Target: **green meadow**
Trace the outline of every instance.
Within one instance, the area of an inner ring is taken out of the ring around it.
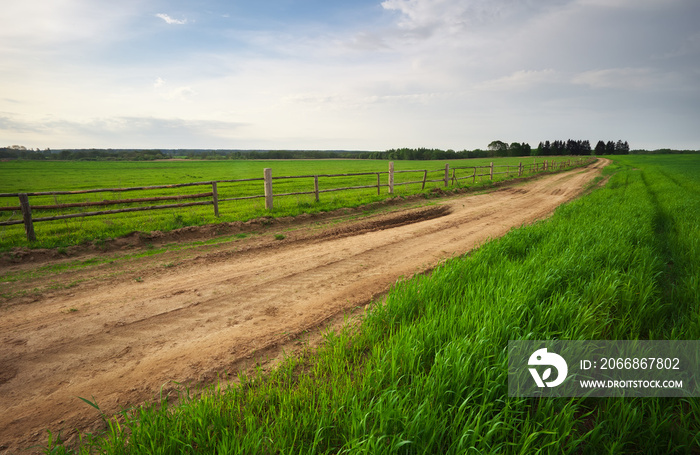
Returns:
[[[606,185],[558,209],[549,219],[517,229],[467,255],[447,261],[429,274],[399,282],[381,301],[374,302],[360,325],[327,335],[323,347],[286,360],[270,374],[241,377],[239,384],[221,384],[193,392],[184,390],[178,405],[168,405],[166,398],[105,419],[109,427],[104,435],[83,434],[80,447],[68,450],[53,433],[46,453],[89,452],[114,454],[251,453],[309,454],[320,453],[399,453],[404,454],[529,453],[650,453],[700,453],[700,398],[510,398],[507,392],[507,345],[509,340],[561,339],[565,340],[700,339],[700,155],[618,157],[605,171],[610,178]]]
[[[12,161],[0,163],[0,193],[40,192],[152,186],[239,179],[262,178],[264,168],[271,168],[273,177],[327,174],[343,174],[388,171],[388,162],[376,160],[349,160],[187,161],[138,162],[70,162]],[[220,222],[241,221],[263,216],[290,216],[357,206],[389,198],[421,193],[421,183],[396,187],[392,196],[384,186],[378,196],[376,188],[322,193],[318,203],[312,195],[276,197],[273,212],[266,210],[263,198],[220,202],[220,218],[215,218],[213,206],[199,206],[105,215],[34,223],[37,239],[31,247],[59,247],[123,236],[135,231],[166,231],[182,227]],[[75,195],[30,196],[30,205],[48,205],[204,193],[212,191],[211,185],[169,189],[113,193],[92,193]],[[422,169],[429,170],[428,180],[444,178],[445,163],[457,169],[456,178],[472,175],[473,169],[458,169],[467,166],[488,166],[491,161],[498,165],[533,164],[534,158],[513,158],[481,159],[442,161],[396,161],[396,171]],[[234,183],[220,183],[217,188],[219,199],[264,195],[263,181]],[[377,175],[319,178],[320,190],[343,187],[377,185]],[[30,246],[21,225],[0,226],[0,251],[19,246]],[[178,201],[167,201],[113,206],[55,210],[33,210],[33,217],[55,216],[70,213],[106,210],[148,205],[172,204]],[[314,190],[313,178],[273,181],[273,193],[310,192]],[[396,173],[395,183],[423,180],[423,173]],[[0,221],[22,220],[22,213],[16,211],[0,211]],[[19,206],[17,197],[1,197],[0,207]],[[479,177],[475,186],[487,186],[491,184],[488,177]],[[441,183],[428,183],[424,194]],[[472,185],[470,180],[461,180],[459,186]],[[387,176],[383,173],[381,183],[387,185]],[[505,175],[496,175],[494,181],[503,180]],[[480,169],[479,174],[487,174],[487,169]],[[197,201],[212,200],[206,197]],[[569,159],[552,157],[557,160]]]

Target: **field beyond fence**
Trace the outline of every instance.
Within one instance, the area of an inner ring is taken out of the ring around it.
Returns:
[[[35,246],[38,238],[43,246],[53,246],[52,241],[63,238],[58,244],[73,244],[81,241],[119,235],[119,229],[109,229],[128,214],[167,210],[180,210],[211,205],[209,216],[204,216],[202,211],[171,212],[172,221],[164,226],[151,215],[134,230],[165,230],[221,219],[222,204],[229,215],[221,221],[273,214],[281,215],[294,214],[304,211],[324,210],[370,202],[399,194],[418,193],[437,188],[453,188],[484,184],[515,177],[529,176],[543,172],[562,170],[589,163],[593,158],[573,158],[563,158],[538,162],[497,164],[492,161],[481,165],[476,162],[469,166],[444,164],[440,169],[394,169],[394,163],[390,162],[386,171],[335,173],[319,173],[299,175],[276,175],[274,167],[265,168],[262,176],[236,179],[225,179],[160,185],[91,189],[0,193],[0,226],[3,230],[0,239],[0,247],[20,246],[21,226],[30,245]],[[34,223],[54,222],[52,227],[43,229],[38,237]],[[296,196],[293,201],[300,210],[290,212],[290,203],[281,199]],[[84,223],[84,218],[100,216],[97,228],[95,223]],[[323,203],[321,194],[336,193]],[[251,206],[253,200],[264,201],[264,208],[261,203]],[[99,206],[105,210],[93,210]],[[134,225],[127,221],[124,226]]]

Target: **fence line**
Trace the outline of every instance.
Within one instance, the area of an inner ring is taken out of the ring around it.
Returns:
[[[213,205],[215,217],[219,217],[219,202],[264,198],[266,209],[272,210],[274,197],[298,195],[313,195],[318,203],[321,193],[349,190],[376,188],[379,196],[383,187],[388,187],[388,193],[393,194],[395,186],[421,184],[421,190],[425,189],[427,183],[441,183],[447,188],[451,181],[453,186],[458,185],[460,180],[471,179],[475,184],[477,177],[488,177],[493,180],[494,175],[515,175],[522,176],[524,172],[535,173],[565,168],[588,163],[592,158],[584,159],[580,158],[574,161],[568,160],[557,163],[553,160],[525,165],[521,162],[517,165],[496,165],[492,162],[487,166],[458,166],[451,168],[447,163],[444,169],[432,170],[394,170],[394,162],[389,162],[389,171],[336,174],[322,174],[291,176],[272,176],[272,169],[266,167],[263,178],[250,178],[139,187],[91,189],[87,190],[19,193],[1,193],[0,197],[18,197],[20,205],[0,207],[0,211],[22,212],[22,219],[0,222],[0,226],[24,224],[28,241],[36,241],[33,223],[112,214],[165,209],[209,205]],[[55,205],[30,205],[29,197],[85,194],[92,193],[139,191],[188,187],[205,185],[212,187],[210,192],[191,194],[76,203],[59,204],[57,200]],[[171,200],[202,199],[211,198],[205,201],[135,207],[32,218],[32,210],[55,210],[71,208],[117,205],[130,203],[153,202]],[[218,194],[218,183],[229,183],[252,182],[262,180],[264,187],[264,194],[219,199]],[[377,184],[323,189],[319,189],[319,178],[366,176],[376,175]],[[305,178],[314,178],[314,190],[273,194],[273,180],[290,180]],[[396,183],[393,178],[399,173],[422,173],[422,179]],[[428,173],[444,172],[441,179],[428,179]],[[456,176],[458,171],[471,170],[460,177]],[[381,175],[387,175],[387,183],[381,183]],[[494,168],[506,168],[504,172],[494,172]],[[488,169],[488,173],[476,173],[483,169]]]

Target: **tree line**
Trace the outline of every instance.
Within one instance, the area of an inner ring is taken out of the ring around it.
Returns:
[[[348,151],[339,150],[335,151],[311,150],[213,150],[209,151],[193,150],[183,151],[182,158],[211,160],[222,159],[246,160],[285,159],[310,159],[365,158],[370,152]]]
[[[145,149],[143,150],[125,150],[93,149],[55,150],[47,149],[42,151],[38,149],[35,150],[23,148],[4,147],[6,148],[0,148],[0,159],[43,160],[87,161],[148,161],[171,158],[171,155],[160,150]]]
[[[464,150],[460,151],[431,148],[400,148],[383,151],[308,150],[233,150],[151,149],[92,149],[34,150],[21,146],[0,147],[0,159],[90,161],[148,161],[174,158],[200,160],[254,160],[277,159],[330,159],[334,158],[355,159],[408,160],[443,160],[477,158],[570,155],[594,155],[641,154],[698,153],[698,151],[686,150],[661,149],[652,151],[642,150],[631,150],[627,141],[598,141],[593,148],[588,140],[570,140],[541,141],[535,149],[527,143],[514,142],[509,144],[498,140],[491,142],[486,149]]]
[[[570,140],[564,141],[560,140],[540,142],[534,154],[545,156],[552,155],[605,155],[626,154],[630,154],[630,148],[628,142],[620,140],[616,141],[598,141],[594,149],[592,149],[589,140]]]
[[[368,158],[373,152],[347,151],[291,150],[249,150],[165,149],[91,149],[33,150],[17,145],[13,146],[0,148],[0,159],[41,160],[92,161],[148,161],[177,158],[182,159],[210,160],[243,159],[319,159],[342,158]]]
[[[398,160],[435,160],[502,157],[537,156],[572,155],[580,155],[627,154],[631,152],[627,141],[599,141],[593,150],[588,140],[574,140],[570,139],[566,141],[558,140],[540,142],[537,148],[533,148],[527,143],[514,142],[509,144],[499,140],[492,141],[485,150],[480,149],[459,151],[422,148],[409,148],[391,149],[384,152],[378,152],[370,153],[366,158],[375,159]]]

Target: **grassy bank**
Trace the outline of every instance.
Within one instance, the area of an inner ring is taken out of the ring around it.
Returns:
[[[171,406],[164,402],[123,413],[103,437],[84,436],[81,452],[130,453],[603,453],[697,453],[700,449],[700,399],[509,398],[507,394],[507,342],[520,339],[700,339],[700,163],[697,157],[645,157],[621,157],[606,171],[612,175],[606,187],[558,209],[551,219],[516,230],[468,255],[449,261],[429,274],[398,283],[382,302],[375,305],[358,328],[328,335],[325,346],[300,358],[291,358],[271,375],[243,378],[241,384]],[[64,453],[65,447],[53,444],[48,450]]]
[[[138,231],[167,231],[187,226],[194,226],[220,222],[242,221],[263,216],[291,216],[357,206],[394,197],[426,192],[442,184],[429,181],[423,192],[420,184],[397,186],[392,196],[384,186],[378,196],[376,188],[322,193],[317,203],[313,195],[276,196],[273,212],[266,210],[264,199],[222,201],[228,198],[264,195],[262,180],[242,183],[222,183],[218,185],[220,217],[215,217],[212,205],[126,213],[34,223],[38,242],[30,244],[26,239],[23,225],[0,226],[0,252],[20,245],[38,248],[63,247],[90,241],[96,242]],[[388,172],[388,162],[375,160],[278,160],[274,161],[177,161],[155,162],[63,162],[17,161],[0,163],[0,193],[39,192],[151,186],[219,180],[262,178],[264,168],[271,168],[275,177],[284,176],[373,172]],[[94,193],[75,195],[42,196],[30,197],[30,203],[35,206],[144,198],[203,193],[213,191],[211,185],[122,193]],[[497,165],[531,164],[533,159],[511,158],[440,161],[402,161],[394,163],[396,171],[424,169],[432,171],[427,180],[444,178],[445,163],[452,168],[463,166],[486,166],[492,161]],[[319,178],[319,189],[377,185],[376,175]],[[34,210],[34,218],[71,213],[194,201],[190,200],[180,201],[153,202],[102,207],[76,208],[61,211]],[[287,180],[273,180],[274,193],[312,192],[314,188],[313,178]],[[423,181],[423,173],[396,173],[395,182]],[[0,211],[0,221],[22,220],[21,211]],[[489,186],[491,182],[487,176],[478,178],[475,185],[469,180],[459,181],[458,186]],[[4,207],[19,206],[17,197],[2,198],[0,204]],[[466,177],[467,170],[457,170],[457,177]],[[506,179],[506,175],[495,175],[494,181]],[[382,184],[387,184],[387,176],[382,175]],[[547,159],[564,160],[560,156]]]

